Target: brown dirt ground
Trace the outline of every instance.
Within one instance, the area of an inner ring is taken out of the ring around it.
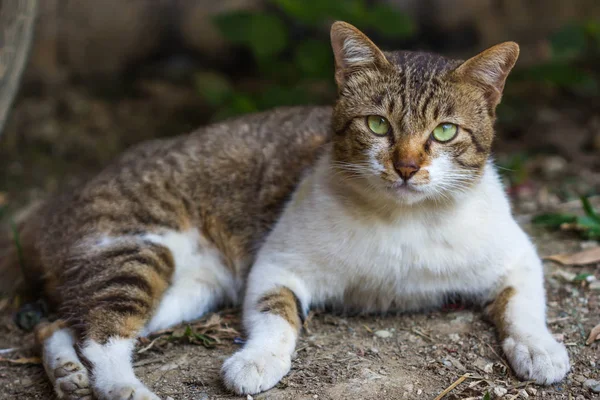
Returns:
[[[584,342],[592,327],[600,322],[600,291],[562,281],[552,275],[557,266],[547,262],[548,316],[552,331],[566,344],[574,367],[564,382],[546,388],[517,380],[507,366],[493,329],[477,310],[447,311],[413,315],[344,317],[322,313],[314,314],[300,340],[291,372],[274,389],[253,398],[261,399],[432,399],[467,372],[473,374],[447,395],[448,399],[480,398],[498,386],[508,389],[505,399],[525,398],[522,389],[530,397],[549,399],[588,399],[595,395],[581,385],[588,378],[600,380],[600,341],[587,347]],[[96,170],[125,147],[142,139],[187,131],[206,117],[195,109],[201,106],[191,91],[147,81],[133,96],[111,100],[100,100],[77,87],[68,88],[58,94],[21,99],[0,141],[0,202],[4,196],[12,209],[58,190],[58,181],[69,186]],[[518,172],[527,175],[525,180],[511,189],[515,199],[515,208],[523,225],[534,237],[542,255],[576,251],[593,244],[564,233],[552,233],[532,227],[528,221],[531,215],[545,208],[579,206],[569,200],[582,191],[600,193],[600,177],[588,152],[585,164],[577,164],[573,154],[531,156]],[[189,343],[185,335],[175,340],[165,333],[149,349],[135,356],[136,374],[163,398],[184,399],[234,399],[220,384],[219,370],[223,360],[239,347],[229,334],[221,338],[221,343],[211,348]],[[52,391],[39,364],[20,365],[0,361],[0,399],[53,399]],[[32,335],[19,331],[12,322],[12,311],[0,305],[0,349],[18,347],[18,351],[0,356],[13,359],[34,356]],[[570,129],[588,132],[590,124],[596,124],[594,117],[571,117],[568,113],[551,109],[552,115],[540,112],[528,129],[540,123],[546,131],[557,124],[548,122],[552,117],[561,122],[554,137],[560,142],[560,130]],[[240,331],[239,316],[234,310],[221,313],[221,323]],[[559,267],[575,273],[588,272],[600,279],[600,264],[583,267]],[[500,143],[499,149],[517,148],[521,137],[510,143]],[[373,333],[384,329],[392,335],[382,339]],[[500,161],[511,157],[505,153],[499,153]],[[206,318],[193,326],[202,328]],[[185,121],[174,125],[171,120]],[[138,348],[149,346],[147,341]]]

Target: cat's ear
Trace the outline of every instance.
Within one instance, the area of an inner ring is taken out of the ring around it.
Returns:
[[[383,53],[370,39],[354,26],[345,22],[337,21],[331,26],[331,42],[335,60],[335,78],[339,87],[343,86],[346,79],[349,74],[358,69],[371,66],[380,67],[388,66],[389,64]]]
[[[487,96],[490,101],[490,106],[495,107],[500,101],[506,80],[509,73],[515,64],[519,55],[519,47],[517,43],[513,42],[506,42],[494,46],[486,50],[461,64],[455,71],[459,79],[473,83],[485,90]]]

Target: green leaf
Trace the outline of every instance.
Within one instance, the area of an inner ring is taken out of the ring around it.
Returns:
[[[573,282],[580,282],[584,281],[590,276],[592,276],[592,274],[588,273],[581,273],[577,275],[573,278]]]
[[[333,58],[329,43],[317,40],[308,40],[299,44],[295,51],[294,58],[295,62],[299,67],[304,77],[323,79],[327,79],[333,76]]]
[[[208,348],[213,347],[214,343],[216,343],[216,341],[206,335],[202,334],[194,334],[194,338],[199,341],[200,341],[202,345]]]
[[[213,115],[213,120],[217,121],[240,115],[254,112],[259,111],[255,100],[250,96],[244,93],[235,93],[231,98],[229,102],[225,105]]]
[[[327,8],[324,4],[327,3],[327,0],[323,1],[315,0],[270,0],[288,15],[301,22],[310,25],[317,25],[323,22],[328,17]]]
[[[553,59],[558,60],[568,60],[580,57],[585,53],[587,46],[587,40],[585,26],[580,23],[573,23],[565,26],[551,36],[550,41]]]
[[[600,45],[600,20],[591,20],[593,21],[588,21],[585,25],[585,31],[588,36],[595,42],[596,46]]]
[[[588,198],[584,196],[581,197],[582,206],[587,216],[598,222],[600,225],[600,214],[599,214],[595,211]]]
[[[212,106],[222,106],[232,95],[234,90],[226,75],[213,71],[202,71],[195,74],[194,78],[195,86],[204,100]]]
[[[330,0],[325,3],[328,3],[328,12],[331,19],[346,21],[357,26],[360,30],[362,25],[365,25],[366,21],[366,17],[368,14],[368,9],[365,0],[348,0],[344,1]]]
[[[214,22],[226,39],[233,43],[248,46],[257,58],[262,58],[276,55],[285,49],[288,43],[288,31],[285,25],[277,16],[269,14],[257,14],[246,11],[239,11],[231,13],[215,16]]]
[[[193,332],[191,326],[188,325],[185,330],[184,335],[185,337],[190,338],[193,336]]]
[[[573,215],[569,214],[551,213],[546,214],[542,214],[537,216],[532,219],[532,223],[539,225],[543,225],[545,226],[559,228],[562,224],[567,223],[573,223],[577,221],[577,217]]]
[[[491,396],[489,392],[486,392],[484,396],[483,395],[483,400],[491,400]]]
[[[374,30],[384,36],[391,38],[407,38],[414,34],[416,29],[412,19],[407,15],[401,12],[396,8],[388,4],[378,3],[370,9],[367,15],[368,25]]]

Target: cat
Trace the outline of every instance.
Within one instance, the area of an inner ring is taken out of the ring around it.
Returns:
[[[18,268],[19,254],[29,285],[49,299],[60,319],[39,325],[35,333],[43,348],[43,363],[59,399],[158,399],[134,374],[131,360],[136,338],[200,316],[223,305],[243,303],[243,318],[248,337],[244,347],[224,362],[221,373],[226,387],[238,394],[255,394],[272,388],[288,372],[302,322],[309,308],[321,306],[364,312],[409,311],[440,307],[448,297],[458,295],[483,306],[497,328],[505,355],[518,377],[546,385],[561,380],[570,368],[567,349],[553,338],[546,324],[542,265],[530,240],[513,219],[508,201],[490,157],[495,115],[507,77],[519,54],[517,43],[501,43],[464,62],[422,52],[384,52],[354,26],[336,21],[330,29],[338,96],[334,106],[281,108],[208,126],[186,136],[149,142],[130,150],[91,181],[38,207],[18,226],[21,250],[3,258],[2,271]]]

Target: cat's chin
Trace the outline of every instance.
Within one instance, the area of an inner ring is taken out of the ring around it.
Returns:
[[[413,184],[409,184],[402,183],[398,184],[395,184],[388,188],[388,193],[390,193],[395,200],[401,203],[406,204],[414,204],[419,202],[423,200],[427,197],[425,192],[420,188]]]

